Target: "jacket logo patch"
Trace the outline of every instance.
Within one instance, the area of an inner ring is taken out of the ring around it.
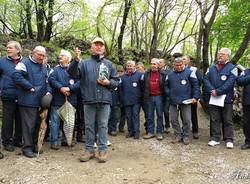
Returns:
[[[137,83],[135,82],[133,82],[132,85],[133,87],[137,87]]]
[[[184,85],[188,84],[187,83],[187,81],[185,80],[181,80],[181,84]]]
[[[221,78],[222,82],[223,81],[227,80],[227,76],[226,75],[222,75]]]
[[[73,79],[70,79],[69,82],[70,85],[73,85],[75,83]]]

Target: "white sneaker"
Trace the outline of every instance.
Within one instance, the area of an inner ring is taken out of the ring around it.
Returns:
[[[208,146],[212,146],[213,147],[220,144],[221,143],[213,140],[212,140],[208,142]]]
[[[234,146],[232,142],[227,142],[226,144],[226,148],[231,149],[233,149]]]
[[[108,140],[107,141],[107,146],[111,146],[112,143]]]

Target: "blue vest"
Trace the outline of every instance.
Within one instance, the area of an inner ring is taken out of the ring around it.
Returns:
[[[237,84],[244,87],[243,91],[242,102],[243,105],[250,105],[250,69],[247,69],[243,71],[241,75],[237,78]]]

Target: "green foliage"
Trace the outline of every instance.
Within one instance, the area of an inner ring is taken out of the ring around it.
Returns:
[[[249,0],[227,0],[229,1],[224,1],[222,7],[221,5],[220,14],[213,25],[212,30],[212,36],[210,42],[214,41],[219,44],[217,45],[220,47],[226,47],[231,48],[233,52],[237,51],[241,43],[243,38],[246,31],[246,28],[250,20],[250,5]],[[244,58],[242,58],[239,62],[239,63],[244,65]],[[246,49],[246,53],[250,53],[250,46]]]

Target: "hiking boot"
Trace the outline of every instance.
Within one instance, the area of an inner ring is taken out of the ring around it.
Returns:
[[[154,137],[155,137],[155,135],[150,133],[147,134],[142,137],[145,139],[150,139]]]
[[[80,162],[86,162],[93,158],[94,158],[94,153],[93,152],[85,151],[79,158]]]
[[[98,158],[100,163],[104,163],[107,162],[107,154],[108,156],[107,151],[100,151],[99,153],[99,157]]]
[[[184,145],[188,145],[190,142],[188,137],[184,137],[183,140]]]
[[[175,137],[171,140],[171,144],[172,142],[173,144],[178,143],[182,141],[181,137],[175,136],[177,137]]]
[[[156,139],[160,141],[160,140],[164,140],[163,139],[162,133],[161,135],[160,133],[156,135]]]
[[[108,135],[113,136],[117,136],[117,132],[116,131],[112,131],[108,133],[110,134]]]
[[[10,144],[8,144],[4,146],[4,150],[8,151],[9,152],[14,152],[14,146]]]
[[[166,128],[164,131],[164,133],[168,134],[169,132],[170,134],[170,128]]]
[[[245,150],[250,149],[250,144],[246,143],[242,145],[241,148],[243,150]]]
[[[134,136],[132,133],[127,133],[126,136],[126,138],[130,138]]]
[[[199,134],[197,133],[193,133],[193,139],[199,139]]]
[[[0,159],[3,159],[4,157],[4,156],[0,151]]]
[[[134,135],[134,139],[139,139],[140,135],[139,137],[139,133],[138,133]]]
[[[51,144],[51,149],[55,150],[59,150],[60,148],[58,144]]]

